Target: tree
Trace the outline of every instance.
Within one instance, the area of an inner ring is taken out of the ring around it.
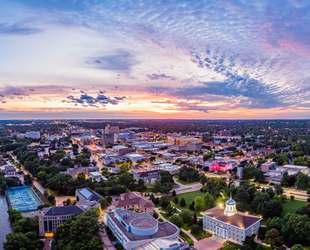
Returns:
[[[301,173],[299,173],[297,177],[297,180],[295,184],[298,188],[303,188],[309,185],[310,179],[309,181],[309,177],[305,174]]]
[[[37,233],[38,229],[38,222],[37,218],[33,217],[24,217],[15,222],[14,227],[14,232],[17,233],[23,233],[25,234],[29,232],[33,232]]]
[[[55,201],[55,196],[51,195],[48,195],[47,197],[48,201],[52,204],[55,204],[56,200]]]
[[[3,245],[4,249],[7,250],[25,249],[30,250],[35,249],[34,242],[27,237],[27,234],[19,233],[8,233],[10,234],[6,235],[6,241]]]
[[[170,216],[174,214],[174,210],[171,205],[172,204],[168,204],[168,206],[166,208],[166,213],[169,217]]]
[[[68,219],[62,224],[58,226],[56,231],[55,238],[56,244],[54,250],[66,249],[64,250],[73,249],[93,249],[97,250],[102,249],[102,243],[99,234],[100,225],[98,221],[99,213],[97,209],[92,208],[78,215],[72,219]]]
[[[156,219],[158,219],[159,216],[157,212],[155,211],[154,210],[153,217]]]
[[[194,212],[193,220],[193,224],[197,224],[198,221],[197,218],[196,212]]]
[[[174,189],[172,192],[172,196],[176,196],[176,191]]]
[[[186,206],[186,202],[184,198],[182,197],[180,201],[180,205],[181,207],[185,207]]]
[[[176,215],[172,215],[169,220],[169,221],[175,225],[180,228],[183,226],[183,220],[180,216]]]
[[[22,219],[21,213],[17,210],[16,210],[9,208],[7,211],[9,215],[9,219],[14,223],[21,219]]]
[[[194,207],[196,211],[201,211],[204,207],[204,199],[203,201],[202,197],[199,196],[195,198],[195,203]]]
[[[178,202],[179,202],[178,197],[174,197],[174,202],[177,206]]]
[[[280,237],[279,231],[273,228],[273,229],[270,230],[266,232],[265,238],[264,242],[271,245],[271,249],[273,249],[274,246],[281,246],[279,245],[283,244],[283,239],[281,235]]]
[[[207,191],[204,197],[204,201],[205,209],[209,209],[213,207],[214,205],[214,199],[212,195],[208,192]]]
[[[274,186],[276,194],[278,195],[282,195],[283,193],[283,187],[282,189],[281,185],[277,184]]]
[[[293,250],[304,250],[303,246],[301,244],[297,244],[295,245],[289,249]]]
[[[101,209],[104,209],[109,206],[109,204],[108,200],[104,197],[101,198],[97,201],[100,203],[101,207]]]
[[[202,231],[201,227],[195,224],[194,223],[191,227],[191,234],[198,234]]]
[[[282,153],[277,155],[273,158],[273,161],[277,163],[277,165],[281,165],[280,166],[284,165],[288,163],[288,156],[286,154]]]
[[[289,183],[290,178],[288,174],[288,172],[285,172],[282,177],[281,179],[281,183],[284,187],[290,184]]]
[[[159,180],[156,180],[153,187],[153,191],[154,193],[158,193],[161,192],[161,184]]]
[[[193,212],[192,212],[188,210],[183,210],[179,215],[183,220],[183,222],[189,226],[191,226],[193,222]]]
[[[206,185],[204,184],[207,183],[207,178],[205,174],[200,174],[199,177],[200,182],[202,185]]]
[[[159,203],[162,208],[165,209],[166,209],[169,204],[170,204],[170,200],[168,196],[162,196],[160,199],[160,203]]]

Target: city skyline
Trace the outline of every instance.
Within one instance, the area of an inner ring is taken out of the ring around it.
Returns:
[[[310,74],[307,70],[310,65],[310,21],[309,17],[310,3],[296,0],[286,1],[258,1],[252,3],[248,1],[126,1],[42,1],[4,0],[0,4],[0,119],[63,119],[89,118],[98,119],[136,118],[211,119],[310,119]]]

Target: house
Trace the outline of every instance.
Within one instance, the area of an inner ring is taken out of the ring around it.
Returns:
[[[93,179],[97,181],[95,182],[100,182],[102,180],[105,182],[109,181],[108,180],[106,177],[102,176],[103,175],[99,172],[89,172],[88,178],[93,178]]]
[[[97,172],[99,171],[99,167],[95,166],[89,166],[87,167],[79,167],[69,168],[67,169],[67,173],[71,175],[74,179],[75,178],[77,177],[79,173],[83,173],[88,177],[90,172]]]
[[[120,198],[121,199],[112,201],[112,205],[114,209],[119,209],[117,208],[126,209],[132,209],[138,212],[146,212],[150,214],[154,214],[154,208],[155,206],[153,202],[140,194],[137,192],[132,192],[130,193],[126,193],[120,194]]]
[[[150,171],[137,172],[133,172],[134,178],[138,181],[140,179],[144,180],[145,185],[154,184],[156,180],[160,180],[161,176],[160,175],[161,170],[148,170]]]
[[[203,217],[203,229],[219,237],[222,242],[228,240],[242,245],[244,241],[247,236],[257,235],[260,227],[260,223],[262,218],[255,216],[250,215],[237,211],[236,206],[236,202],[232,199],[228,199],[225,204],[225,209],[219,207],[215,207],[208,210],[202,213]]]
[[[180,230],[177,226],[168,221],[164,222],[160,222],[153,217],[149,214],[145,212],[140,213],[130,210],[117,209],[112,212],[107,213],[107,225],[111,230],[113,234],[124,248],[126,250],[131,250],[152,242],[158,239],[166,239],[176,241],[178,238]],[[181,246],[181,241],[177,243]],[[172,245],[169,249],[174,249]],[[176,248],[178,245],[173,246]]]

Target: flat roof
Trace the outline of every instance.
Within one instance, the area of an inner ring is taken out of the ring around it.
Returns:
[[[146,236],[137,235],[132,233],[132,232],[127,231],[125,227],[120,223],[118,219],[114,216],[113,212],[108,212],[109,217],[126,236],[130,241],[137,241],[149,239],[154,239],[171,236],[179,232],[179,228],[173,224],[167,221],[165,222],[158,222],[158,230],[155,234]],[[144,212],[145,213],[136,213],[135,211],[129,210],[120,210],[114,212],[118,212],[119,215],[126,224],[131,223],[129,222],[135,218],[142,217],[151,219],[152,217]],[[126,219],[122,218],[121,213],[126,213],[127,213],[127,217]]]

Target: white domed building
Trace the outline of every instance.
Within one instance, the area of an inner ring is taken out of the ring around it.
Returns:
[[[215,207],[206,211],[202,213],[203,215],[203,229],[217,236],[219,241],[224,241],[229,240],[242,245],[246,237],[258,234],[258,231],[260,227],[260,222],[262,218],[237,211],[236,206],[237,203],[231,198],[225,202],[225,208]]]

